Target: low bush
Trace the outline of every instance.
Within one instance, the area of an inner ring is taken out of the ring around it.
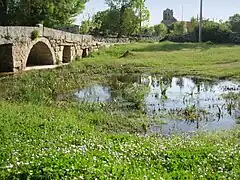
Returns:
[[[31,39],[34,40],[38,38],[39,36],[39,31],[37,30],[33,30],[35,31],[32,31],[31,35]]]

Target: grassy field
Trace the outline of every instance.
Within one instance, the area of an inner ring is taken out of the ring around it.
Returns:
[[[132,91],[126,88],[131,106],[126,107],[111,103],[79,103],[69,97],[61,100],[56,100],[59,94],[69,93],[94,82],[100,82],[110,84],[109,76],[113,74],[134,73],[159,73],[167,76],[178,75],[190,75],[206,77],[240,79],[240,46],[196,44],[180,44],[165,42],[163,43],[143,43],[114,46],[108,49],[103,49],[82,60],[77,60],[69,66],[65,66],[57,69],[28,72],[12,76],[0,76],[0,179],[144,179],[240,179],[240,131],[236,129],[231,131],[211,133],[201,133],[195,136],[187,136],[177,135],[169,137],[162,137],[161,135],[145,134],[150,120],[141,110],[141,102],[145,88]],[[120,58],[126,51],[130,51],[127,56]],[[119,84],[119,88],[124,86]]]
[[[76,64],[78,67],[79,63],[85,67],[96,69],[90,72],[100,73],[104,72],[108,73],[113,72],[151,72],[163,74],[184,75],[191,75],[222,78],[240,78],[240,74],[239,70],[240,66],[240,62],[239,53],[240,47],[232,45],[218,45],[196,44],[192,44],[186,43],[182,44],[170,43],[165,43],[157,44],[153,43],[151,44],[136,44],[115,46],[115,47],[99,52],[93,55],[93,58],[87,59]],[[120,58],[125,51],[130,51],[129,56],[124,58]]]

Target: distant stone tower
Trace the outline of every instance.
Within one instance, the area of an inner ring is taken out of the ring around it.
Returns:
[[[162,23],[166,25],[167,26],[174,22],[177,22],[177,20],[175,17],[174,19],[173,10],[170,10],[168,7],[167,9],[163,11],[163,18]]]

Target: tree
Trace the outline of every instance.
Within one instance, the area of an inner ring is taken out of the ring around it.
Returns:
[[[225,23],[220,23],[208,20],[204,20],[203,22],[202,37],[203,42],[210,41],[217,43],[227,43],[229,38],[229,32],[231,32],[231,30],[228,24],[229,23],[223,22]],[[197,34],[199,26],[198,28],[197,26],[196,30],[196,34]]]
[[[74,17],[82,11],[87,0],[43,0],[7,0],[7,7],[5,6],[3,7],[8,9],[4,14],[6,19],[8,19],[7,25],[29,25],[31,26],[41,22],[46,26],[51,27],[56,27],[68,25],[72,23]],[[2,6],[0,9],[3,9]]]
[[[196,18],[192,17],[190,21],[190,25],[186,28],[188,28],[188,32],[194,32],[196,27],[198,26],[198,22]]]
[[[184,34],[185,30],[184,22],[182,21],[180,22],[173,23],[173,28],[172,33],[175,34],[179,35]]]
[[[101,32],[106,35],[107,34],[113,34],[111,35],[117,34],[117,33],[119,30],[119,22],[120,14],[119,10],[115,9],[107,9],[109,10],[99,12],[93,16],[93,21],[95,28],[99,30]]]
[[[145,4],[145,0],[106,0],[106,5],[107,3],[110,8],[111,9],[115,9],[119,11],[120,12],[119,23],[118,36],[121,36],[127,33],[123,31],[127,30],[125,26],[126,22],[124,22],[126,17],[128,18],[132,17],[134,21],[130,21],[133,22],[134,22],[134,25],[135,29],[140,29],[141,31],[141,25],[143,21],[149,20],[149,11],[146,9]],[[136,27],[135,24],[137,19],[138,24]],[[126,15],[127,14],[129,15]],[[137,17],[139,18],[136,18]],[[128,20],[129,22],[129,19]]]
[[[131,8],[135,7],[136,3],[137,0],[105,0],[106,4],[111,8],[116,9],[121,9],[122,7],[127,8]]]
[[[9,1],[5,0],[0,0],[0,25],[5,25],[7,10],[7,2]]]
[[[155,25],[154,28],[154,35],[157,36],[162,36],[162,37],[166,36],[168,30],[166,26],[165,25],[161,23],[162,24]]]
[[[145,26],[147,27],[142,27],[142,29],[141,34],[149,36],[153,36],[154,34],[154,27],[152,26],[149,27]]]
[[[84,20],[86,21],[82,21],[80,28],[80,32],[81,34],[85,34],[89,33],[92,26],[92,22],[89,20]]]
[[[130,8],[127,8],[123,14],[123,22],[121,27],[122,31],[122,34],[125,35],[129,36],[133,34],[138,28],[139,24],[138,22],[140,21],[139,17],[135,15],[134,11]]]
[[[135,2],[135,6],[138,12],[139,18],[140,18],[139,21],[140,25],[139,23],[140,29],[139,27],[140,33],[142,28],[142,23],[146,21],[149,21],[150,17],[150,13],[146,6],[145,5],[146,0],[136,0]]]
[[[8,25],[12,17],[15,17],[12,15],[15,9],[15,8],[17,1],[15,0],[0,0],[0,25]]]
[[[118,35],[120,32],[122,36],[123,35],[128,36],[136,32],[137,26],[138,28],[139,17],[135,15],[134,11],[130,8],[127,8],[125,9],[123,14],[121,16],[121,9],[110,8],[109,10],[99,12],[93,16],[93,23],[96,31],[97,28],[101,33],[102,33],[105,35],[111,34],[112,35]],[[120,16],[122,19],[121,25],[120,22]],[[121,29],[121,33],[120,31]]]
[[[234,32],[240,32],[240,14],[236,14],[230,17],[229,18],[229,22],[231,26],[231,30]]]

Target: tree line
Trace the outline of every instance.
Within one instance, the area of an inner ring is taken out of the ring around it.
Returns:
[[[142,22],[148,22],[150,15],[145,6],[144,18],[140,19],[140,16],[134,12],[133,8],[128,8],[121,14],[121,8],[117,8],[110,6],[108,10],[98,12],[90,19],[83,21],[80,28],[80,32],[84,34],[88,34],[108,36],[108,35],[129,36],[140,34],[144,36],[159,36],[164,37],[167,35],[173,36],[176,35],[183,35],[187,33],[191,33],[195,32],[197,35],[199,28],[199,20],[193,17],[189,22],[179,21],[175,22],[167,26],[161,23],[151,26],[142,26]],[[229,17],[228,21],[220,21],[218,22],[208,19],[203,20],[203,33],[208,34],[209,38],[211,37],[213,33],[217,34],[227,32],[240,32],[240,14],[235,14]]]
[[[109,8],[107,10],[98,12],[90,19],[83,21],[81,27],[81,33],[85,34],[86,33],[98,34],[109,35],[109,34],[113,35],[117,35],[118,37],[125,36],[129,36],[140,31],[141,31],[142,25],[144,22],[148,22],[150,17],[150,14],[148,10],[145,5],[146,0],[105,0],[105,2],[108,6]]]
[[[176,22],[166,27],[165,25],[160,23],[153,26],[147,26],[150,18],[150,13],[146,6],[146,0],[105,0],[105,2],[108,6],[108,9],[104,11],[99,11],[90,18],[82,22],[80,29],[80,33],[106,36],[110,35],[114,35],[119,37],[126,36],[142,35],[149,36],[160,36],[164,37],[167,35],[180,35],[191,32],[198,32],[198,20],[194,17],[186,26],[186,22]],[[0,0],[0,25],[15,25],[34,26],[41,22],[44,26],[54,28],[62,27],[71,25],[74,21],[74,17],[81,13],[84,9],[85,5],[88,0]],[[211,39],[212,34],[219,34],[227,32],[240,32],[240,14],[236,14],[228,18],[226,22],[221,21],[219,22],[215,22],[208,19],[203,21],[203,33],[208,34],[209,38]]]
[[[88,1],[86,0],[0,0],[0,25],[15,25],[34,26],[39,23],[41,23],[48,27],[54,28],[73,24],[74,19],[72,18],[74,17],[83,11],[85,3]]]

